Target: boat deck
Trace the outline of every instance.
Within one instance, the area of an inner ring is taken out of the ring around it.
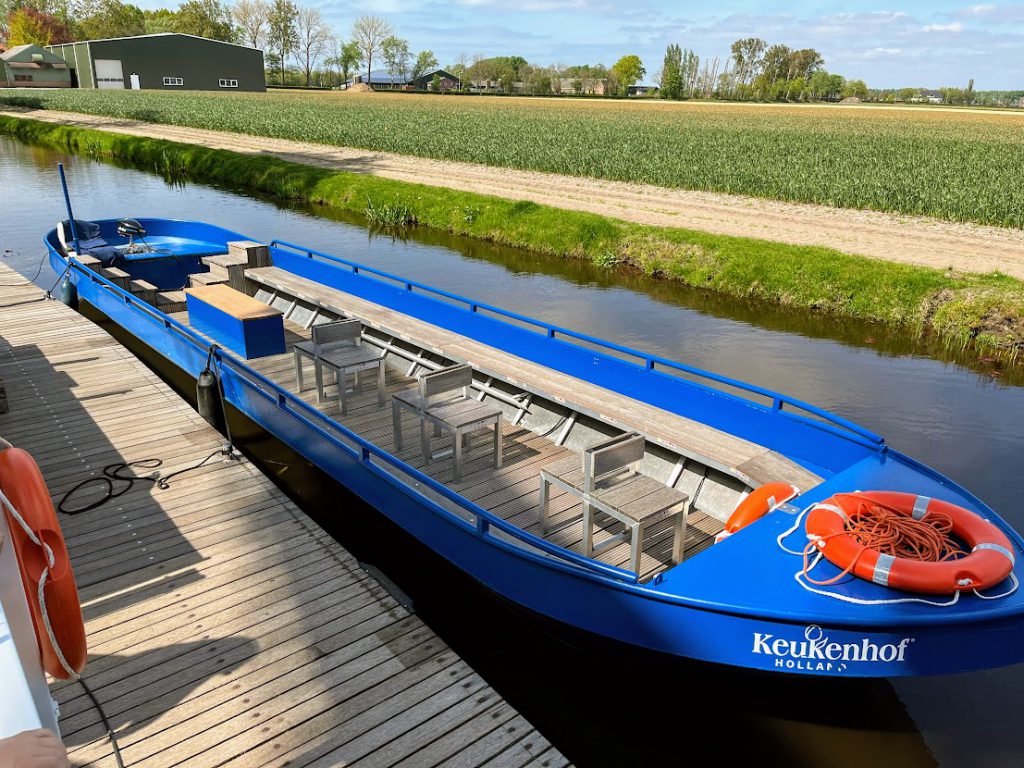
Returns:
[[[386,405],[378,406],[376,390],[368,373],[363,390],[348,394],[347,414],[342,417],[334,385],[327,387],[325,400],[317,404],[311,366],[307,360],[303,399],[346,427],[442,483],[477,504],[537,536],[541,536],[538,511],[540,467],[573,454],[569,449],[557,446],[553,440],[503,421],[503,467],[493,467],[490,429],[473,434],[469,451],[464,454],[462,481],[452,482],[452,460],[450,456],[423,464],[419,441],[419,419],[403,410],[403,449],[396,451],[390,400],[392,394],[415,387],[415,380],[389,367],[386,373]],[[549,541],[579,553],[583,537],[580,500],[553,486],[550,498],[551,523],[556,527],[572,520],[576,521],[545,536]],[[310,331],[293,322],[285,321],[287,352],[247,361],[250,366],[288,391],[298,392],[291,346],[310,337]],[[647,533],[641,564],[641,580],[647,580],[670,563],[672,544],[672,522],[670,518]],[[690,557],[713,543],[714,535],[722,529],[722,522],[698,511],[690,513],[683,557]],[[598,553],[597,560],[620,567],[628,567],[630,554],[628,541]],[[598,521],[606,526],[594,535],[597,546],[621,531],[621,524],[604,517]],[[436,454],[450,447],[450,435],[432,440],[431,448]],[[170,315],[179,322],[188,325],[187,311]]]
[[[365,325],[399,339],[410,340],[450,360],[471,365],[475,370],[499,380],[523,385],[541,396],[620,428],[638,431],[659,444],[743,480],[752,487],[775,481],[784,481],[806,490],[820,483],[823,478],[775,451],[702,423],[603,388],[592,383],[531,362],[464,336],[389,309],[355,295],[334,289],[276,267],[260,267],[245,270],[245,276],[259,287],[308,302],[313,306],[357,318]]]
[[[91,653],[84,676],[111,721],[127,765],[164,766],[457,765],[561,768],[568,761],[415,616],[410,614],[346,552],[246,460],[226,461],[217,456],[204,466],[172,480],[165,491],[143,481],[97,510],[61,517],[80,591]],[[97,326],[57,302],[40,302],[38,287],[0,287],[0,373],[11,411],[0,416],[0,435],[34,454],[56,499],[109,464],[159,458],[164,475],[193,465],[218,449],[223,439],[125,348]],[[78,682],[51,686],[61,708],[61,729],[75,765],[116,766],[100,717]],[[19,275],[0,265],[0,283],[21,283]]]

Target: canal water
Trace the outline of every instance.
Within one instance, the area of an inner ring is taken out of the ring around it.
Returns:
[[[593,267],[416,230],[403,239],[372,235],[355,217],[321,209],[292,208],[198,184],[169,184],[158,176],[0,139],[0,259],[48,289],[56,278],[43,260],[41,236],[65,215],[54,163],[62,159],[68,170],[76,215],[81,218],[154,217],[201,219],[265,240],[285,238],[554,323],[773,389],[829,409],[885,436],[891,445],[939,469],[986,500],[1019,529],[1024,529],[1024,509],[1018,504],[1016,483],[1024,466],[1024,390],[1021,373],[988,361],[980,363],[912,335],[709,295],[635,275],[620,276]],[[888,682],[798,680],[757,675],[637,654],[552,628],[484,592],[365,509],[351,508],[339,524],[337,492],[326,493],[314,470],[270,441],[256,438],[248,448],[360,558],[375,563],[412,595],[422,616],[530,720],[579,765],[678,765],[716,755],[723,759],[751,754],[770,764],[999,766],[1024,763],[1024,665],[984,673]]]

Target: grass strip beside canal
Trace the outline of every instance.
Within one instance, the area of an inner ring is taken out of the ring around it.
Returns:
[[[609,269],[628,269],[741,298],[749,297],[834,315],[905,326],[937,335],[951,346],[973,346],[981,353],[1016,358],[1024,346],[1024,283],[1001,274],[969,275],[860,257],[821,247],[799,246],[671,228],[643,226],[588,213],[333,170],[199,146],[0,116],[0,133],[28,143],[64,149],[98,159],[114,160],[160,174],[171,181],[192,180],[360,213],[379,225],[429,227],[491,242],[528,249],[558,258],[586,259]]]

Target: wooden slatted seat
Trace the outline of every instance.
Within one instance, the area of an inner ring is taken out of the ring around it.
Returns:
[[[471,432],[490,426],[494,428],[493,449],[495,468],[502,467],[502,448],[501,444],[502,412],[499,407],[470,398],[469,389],[472,384],[472,369],[464,365],[458,365],[419,375],[416,389],[393,394],[392,418],[397,450],[402,448],[401,410],[410,410],[421,420],[421,450],[424,463],[429,464],[432,458],[427,431],[433,425],[435,432],[448,431],[453,435],[453,481],[461,481],[463,447]]]
[[[630,568],[639,574],[644,535],[650,526],[674,516],[675,526],[672,553],[672,564],[682,562],[686,525],[688,496],[638,472],[637,466],[646,451],[643,436],[633,432],[600,441],[585,448],[580,456],[574,456],[545,465],[540,472],[540,497],[539,514],[542,533],[552,532],[548,515],[550,485],[556,485],[582,500],[583,536],[583,552],[588,557],[628,539],[631,547]],[[616,519],[625,526],[624,532],[612,537],[595,547],[593,541],[595,509]],[[574,523],[574,518],[560,524],[559,529]]]
[[[323,367],[335,372],[341,415],[347,415],[347,380],[349,372],[354,373],[356,390],[360,385],[360,373],[365,370],[377,370],[378,405],[384,406],[385,371],[382,352],[361,345],[362,324],[354,318],[312,326],[312,340],[295,343],[293,351],[298,391],[304,390],[302,358],[311,358],[314,364],[318,404],[322,401],[324,394]]]

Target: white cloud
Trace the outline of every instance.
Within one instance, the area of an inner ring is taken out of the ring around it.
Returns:
[[[958,33],[964,30],[964,24],[960,22],[953,22],[948,24],[932,24],[926,25],[921,28],[923,32],[947,32]]]
[[[959,10],[951,14],[955,18],[971,19],[991,23],[1005,23],[1024,22],[1024,4],[1020,3],[1012,4],[976,4]]]

